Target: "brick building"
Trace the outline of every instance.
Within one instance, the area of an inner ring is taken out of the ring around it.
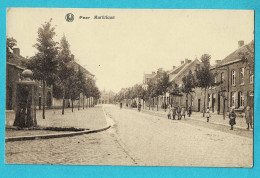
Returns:
[[[6,61],[6,110],[15,110],[16,104],[15,106],[16,96],[16,82],[20,80],[21,78],[21,74],[26,68],[26,64],[28,60],[20,55],[20,49],[18,48],[13,48],[13,53],[11,53],[7,56]],[[36,81],[37,85],[37,91],[36,95],[37,97],[37,101],[36,106],[38,106],[38,108],[42,106],[42,92],[43,94],[42,88],[42,84],[40,81]],[[46,102],[46,106],[51,108],[52,104],[52,86],[46,86],[46,95],[45,93],[46,98],[45,100]]]
[[[217,60],[215,65],[210,69],[214,73],[218,73],[214,81],[222,83],[218,86],[209,88],[207,92],[207,104],[211,109],[214,113],[222,114],[227,111],[229,111],[231,107],[234,107],[236,112],[244,112],[245,107],[249,105],[252,109],[254,105],[254,41],[252,41],[248,44],[244,45],[244,41],[238,41],[238,49],[233,52],[222,60]]]

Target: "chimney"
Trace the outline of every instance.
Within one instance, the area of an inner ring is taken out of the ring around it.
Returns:
[[[160,67],[157,72],[158,73],[162,73],[163,71],[162,67],[161,69]]]
[[[177,66],[173,66],[173,69],[177,68],[175,67]]]
[[[189,60],[186,58],[185,60],[185,64],[187,64]]]
[[[181,61],[181,65],[184,64],[184,61]]]
[[[74,61],[74,57],[75,57],[72,53],[71,56],[72,61]]]
[[[193,60],[188,60],[188,63],[191,63],[192,61]]]
[[[220,60],[215,60],[215,64],[219,65],[218,64],[222,61]]]
[[[18,48],[13,48],[13,53],[19,56],[20,56],[20,49]]]
[[[152,74],[153,74],[157,73],[153,71]]]
[[[238,41],[238,48],[242,47],[244,45],[244,41],[243,40],[239,40],[241,41]]]

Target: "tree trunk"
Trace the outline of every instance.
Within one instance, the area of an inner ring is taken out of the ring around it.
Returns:
[[[72,98],[71,100],[72,104],[72,113],[74,108],[73,102]]]
[[[190,105],[192,111],[192,95],[190,94],[191,99],[190,100]]]
[[[43,78],[43,101],[42,105],[43,107],[42,118],[45,119],[45,78]]]
[[[149,109],[150,111],[151,100],[150,96],[149,99]]]
[[[78,106],[78,110],[80,110],[80,96],[79,94],[79,99]]]
[[[85,95],[83,95],[83,109],[84,111],[84,107]]]
[[[203,118],[205,115],[205,104],[206,100],[205,102],[206,98],[206,88],[204,88],[204,98],[203,111]]]
[[[166,113],[166,94],[165,92],[164,103],[165,111]]]
[[[63,89],[63,97],[62,110],[62,115],[64,115],[65,101],[65,89]]]
[[[144,98],[143,100],[143,110],[144,108]]]
[[[158,104],[159,99],[157,95],[156,99],[157,97],[157,112],[158,110],[158,106],[159,102]]]
[[[188,111],[188,94],[186,94],[186,111]]]
[[[152,111],[154,107],[154,98],[153,96],[153,100]]]

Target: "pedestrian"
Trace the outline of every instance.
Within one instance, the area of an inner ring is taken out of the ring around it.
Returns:
[[[183,116],[185,120],[185,107],[182,107],[181,112],[181,119]]]
[[[171,115],[172,111],[171,105],[168,105],[167,110],[168,108],[168,119],[171,119]]]
[[[207,122],[209,122],[209,119],[211,116],[210,112],[209,107],[207,107],[206,114]]]
[[[176,107],[173,107],[172,110],[172,116],[173,120],[175,120],[176,114]]]
[[[182,119],[181,118],[181,109],[179,105],[177,108],[178,120]]]
[[[234,111],[234,108],[232,108],[230,113],[229,114],[229,120],[230,118],[229,123],[231,125],[231,129],[229,130],[233,130],[233,125],[237,124],[236,123],[235,118],[236,120],[236,115]]]
[[[188,112],[189,118],[191,115],[191,111],[192,113],[191,108],[191,106],[188,107]]]
[[[139,100],[138,106],[138,110],[140,113],[141,108],[141,104]]]
[[[122,102],[120,102],[120,109],[122,109]]]
[[[245,113],[245,116],[247,127],[248,125],[247,130],[249,130],[249,126],[250,124],[252,130],[252,114],[250,106],[247,106]]]

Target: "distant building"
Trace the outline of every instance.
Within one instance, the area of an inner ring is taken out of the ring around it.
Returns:
[[[101,96],[98,102],[100,103],[98,104],[112,104],[113,103],[113,99],[115,95],[115,93],[111,91],[106,91],[105,88],[102,92],[101,90]]]

